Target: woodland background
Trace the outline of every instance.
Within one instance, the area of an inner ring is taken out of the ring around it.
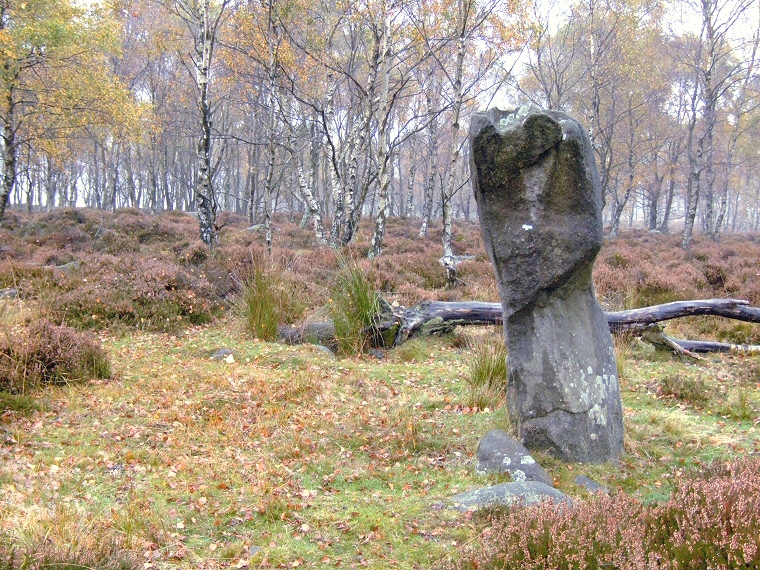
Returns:
[[[351,244],[361,217],[371,220],[369,258],[381,253],[388,217],[418,217],[420,237],[425,235],[432,220],[442,219],[444,256],[452,256],[451,219],[477,216],[469,181],[466,139],[468,117],[481,107],[530,103],[571,113],[587,125],[599,167],[605,199],[605,222],[613,236],[625,225],[682,232],[682,247],[690,248],[694,227],[717,239],[720,233],[760,230],[760,175],[758,169],[758,3],[751,0],[584,0],[563,6],[524,0],[366,0],[360,1],[246,0],[119,0],[84,6],[64,0],[3,0],[0,5],[1,218],[8,204],[29,209],[76,205],[112,210],[123,207],[197,211],[204,243],[215,244],[219,211],[231,211],[262,227],[267,248],[272,248],[272,216],[282,212],[311,226],[319,243]]]

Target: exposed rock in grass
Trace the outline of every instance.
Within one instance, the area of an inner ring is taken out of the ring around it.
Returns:
[[[216,350],[211,354],[210,359],[216,361],[224,360],[230,356],[233,356],[233,352],[231,349],[222,347]]]
[[[500,430],[491,430],[480,441],[477,452],[478,461],[477,470],[480,473],[496,472],[509,473],[514,481],[540,481],[552,487],[552,480],[548,473],[535,460],[524,446],[506,433]]]
[[[538,504],[539,503],[548,502],[572,504],[572,500],[562,492],[544,483],[537,481],[521,481],[501,484],[474,490],[459,494],[449,498],[454,508],[461,511],[468,511],[491,507]]]
[[[574,478],[574,482],[578,485],[586,489],[590,493],[600,493],[609,494],[609,490],[602,485],[583,475],[579,475]]]

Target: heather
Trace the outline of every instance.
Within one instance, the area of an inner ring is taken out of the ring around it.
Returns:
[[[231,304],[232,297],[257,266],[263,235],[247,231],[244,218],[225,213],[218,247],[212,252],[198,240],[195,218],[180,212],[152,215],[128,208],[112,214],[91,210],[69,209],[31,216],[13,211],[0,230],[0,287],[19,287],[26,297],[55,299],[56,315],[80,327],[100,328],[116,322],[150,330],[168,330],[209,321]],[[327,247],[318,247],[312,232],[285,217],[278,219],[272,261],[296,288],[300,287],[307,302],[300,316],[325,305],[340,273],[341,260],[350,260],[365,273],[369,284],[389,300],[407,306],[425,300],[499,300],[495,282],[476,221],[455,223],[454,252],[470,258],[458,267],[463,286],[448,289],[439,259],[441,231],[433,227],[425,239],[418,239],[416,220],[390,219],[383,254],[371,261],[364,259],[369,245],[369,226],[365,221],[353,245],[338,257]],[[704,237],[697,237],[689,254],[680,249],[680,237],[637,231],[606,240],[593,271],[597,295],[608,311],[680,300],[720,297],[741,298],[760,306],[760,242],[755,235],[725,235],[718,244]],[[754,342],[757,327],[735,322],[722,324],[713,333],[730,342]],[[55,268],[76,260],[82,265],[75,271],[65,273]],[[699,320],[693,333],[701,335]]]
[[[7,333],[0,337],[0,391],[12,394],[28,394],[41,384],[64,384],[109,377],[111,373],[108,357],[100,345],[98,339],[65,325],[56,325],[42,318],[25,327],[17,328],[12,335]]]
[[[532,508],[518,508],[508,512],[491,514],[476,546],[469,546],[462,558],[454,567],[464,569],[522,569],[570,568],[630,570],[656,568],[668,569],[709,568],[733,569],[757,567],[760,563],[760,459],[750,458],[726,463],[718,462],[701,472],[679,478],[669,499],[657,504],[647,504],[621,493],[614,495],[597,495],[572,507],[545,504]]]
[[[218,246],[211,252],[197,240],[197,220],[183,213],[152,215],[138,211],[65,210],[31,215],[14,211],[0,229],[0,289],[15,288],[19,296],[0,299],[0,466],[0,568],[73,567],[112,568],[602,568],[730,568],[756,565],[758,474],[760,407],[760,361],[747,354],[713,354],[701,361],[677,356],[628,335],[616,338],[626,429],[625,452],[619,462],[600,465],[565,464],[536,453],[559,489],[573,497],[573,508],[540,507],[473,514],[447,508],[447,499],[458,492],[507,481],[508,475],[477,475],[473,457],[480,438],[492,428],[510,430],[505,403],[501,327],[462,327],[443,337],[420,338],[377,352],[366,337],[365,307],[374,305],[376,291],[387,302],[407,306],[426,299],[497,301],[496,285],[475,222],[455,223],[455,254],[474,257],[458,266],[463,286],[446,289],[440,258],[440,231],[418,240],[415,220],[391,220],[382,256],[366,261],[370,228],[362,224],[356,243],[337,255],[291,219],[277,217],[272,256],[263,250],[263,236],[234,215],[225,219]],[[727,296],[756,300],[760,247],[753,236],[726,236],[717,244],[699,237],[690,255],[683,254],[675,237],[634,231],[606,241],[595,268],[596,291],[608,310],[670,300]],[[267,339],[276,324],[314,322],[336,316],[347,319],[337,356],[310,344],[291,346]],[[757,342],[758,326],[701,316],[665,324],[672,337]],[[609,496],[590,495],[573,480],[582,473],[609,488]],[[231,359],[210,359],[222,346],[232,352]]]

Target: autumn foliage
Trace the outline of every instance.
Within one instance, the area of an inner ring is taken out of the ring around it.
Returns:
[[[170,330],[210,321],[238,295],[256,267],[261,267],[262,234],[246,231],[243,217],[226,214],[218,248],[212,253],[197,239],[195,219],[178,211],[157,216],[126,208],[113,214],[90,210],[64,210],[32,216],[11,212],[0,231],[0,287],[17,287],[25,298],[45,299],[52,320],[83,328],[103,328],[114,324],[150,330]],[[370,223],[361,223],[355,243],[338,257],[330,248],[318,246],[312,232],[283,217],[278,219],[268,278],[287,289],[292,306],[286,321],[298,320],[327,305],[341,273],[341,259],[349,261],[365,273],[368,283],[388,300],[407,307],[425,300],[498,301],[498,293],[491,265],[484,250],[477,222],[457,222],[454,232],[454,254],[471,257],[457,267],[464,285],[451,289],[446,287],[445,271],[439,261],[441,230],[431,228],[427,238],[418,239],[416,220],[392,219],[387,226],[384,254],[370,261],[365,258],[369,247]],[[594,278],[597,295],[607,310],[620,310],[678,300],[727,297],[745,299],[755,306],[760,305],[760,239],[753,235],[724,236],[718,244],[706,238],[697,238],[690,253],[682,251],[678,237],[644,232],[634,232],[606,242],[595,263]],[[708,327],[714,338],[736,342],[757,342],[757,333],[742,323],[723,323],[718,327]],[[55,268],[72,261],[80,262],[75,272]]]

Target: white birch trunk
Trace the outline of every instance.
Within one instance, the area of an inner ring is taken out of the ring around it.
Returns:
[[[389,209],[388,190],[390,179],[389,167],[390,163],[390,151],[388,143],[388,130],[390,119],[389,107],[390,63],[389,51],[390,17],[386,9],[384,9],[382,29],[380,41],[380,49],[378,67],[380,71],[380,90],[377,103],[379,123],[377,160],[379,168],[378,173],[378,210],[368,255],[370,259],[380,255],[384,238],[385,226]]]

